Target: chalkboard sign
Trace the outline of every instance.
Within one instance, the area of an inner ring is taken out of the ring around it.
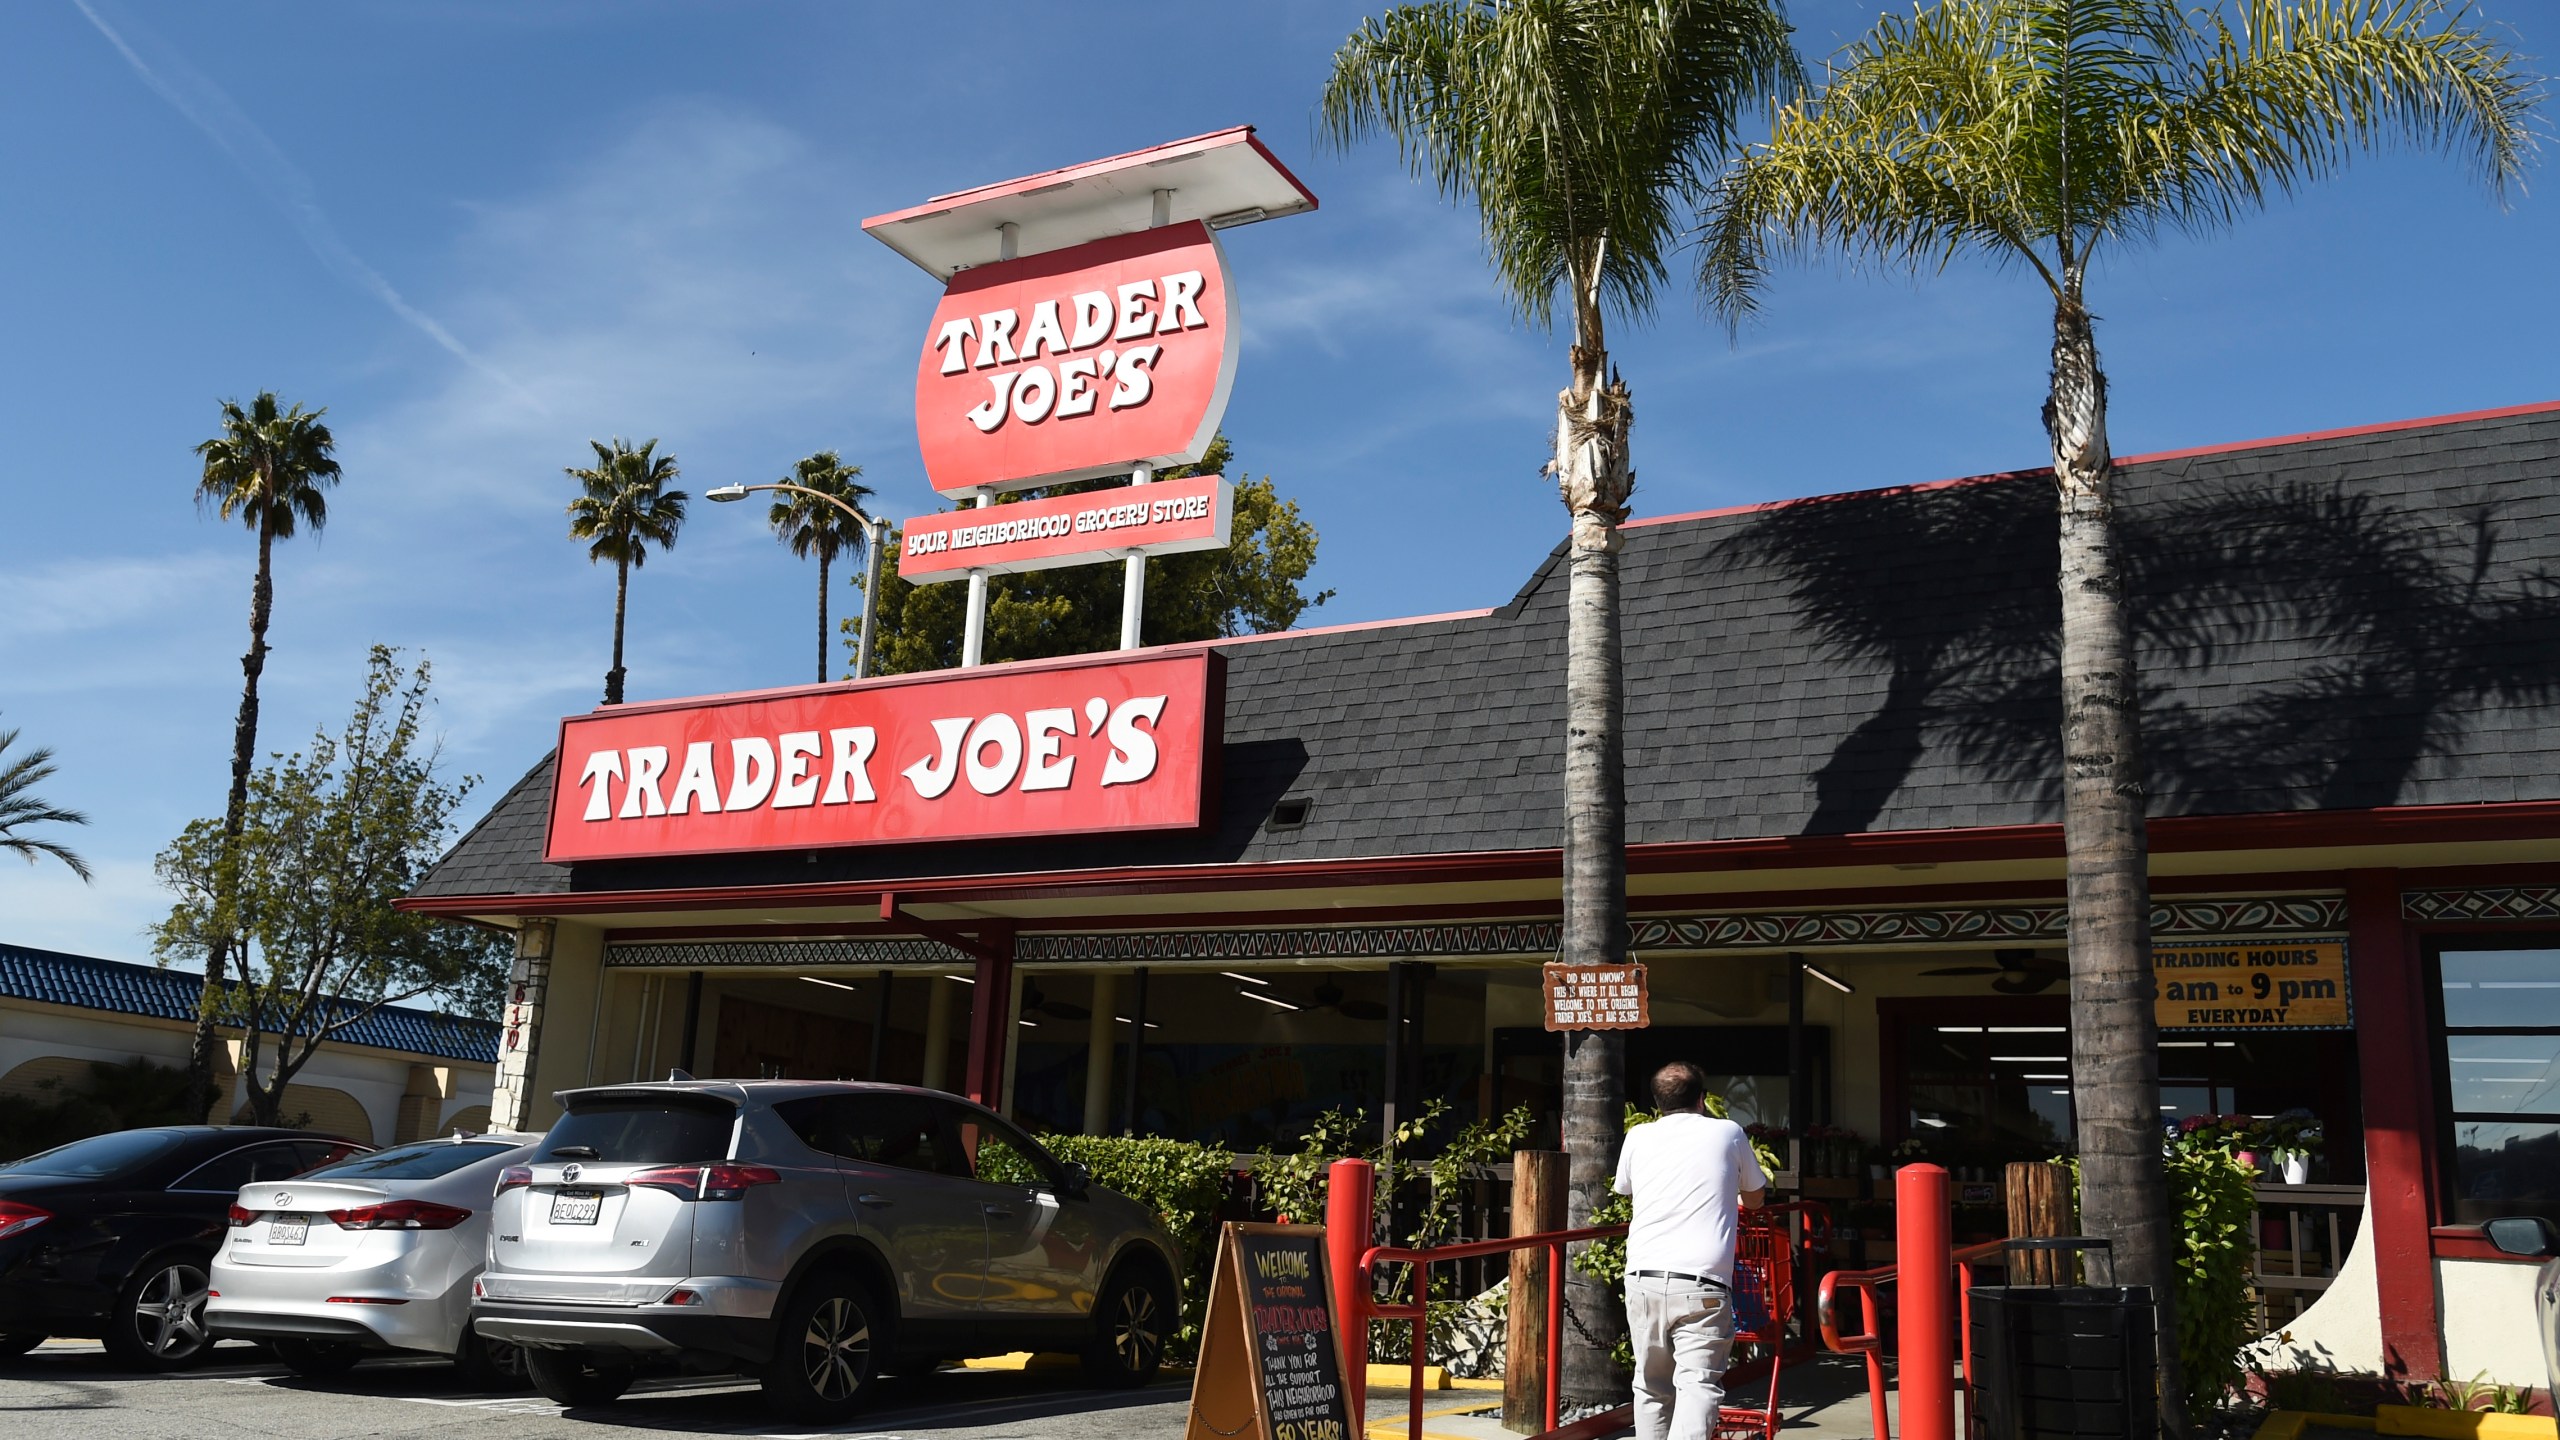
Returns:
[[[1342,1341],[1325,1268],[1325,1233],[1322,1227],[1228,1223],[1221,1232],[1185,1440],[1358,1440],[1343,1381]]]

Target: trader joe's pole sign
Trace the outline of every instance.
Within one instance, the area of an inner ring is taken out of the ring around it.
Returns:
[[[946,494],[1013,489],[1195,461],[1206,452],[1227,404],[1236,366],[1239,336],[1221,246],[1208,225],[1194,220],[963,270],[953,278],[927,329],[916,385],[916,417],[922,457],[932,486]]]
[[[1545,999],[1545,1028],[1550,1031],[1644,1029],[1650,1022],[1645,966],[1632,962],[1621,965],[1575,965],[1550,962],[1543,967]]]
[[[1195,476],[1138,487],[1104,489],[910,519],[904,528],[897,569],[904,579],[918,584],[963,578],[971,571],[1013,573],[1092,562],[1105,546],[1111,555],[1158,555],[1228,547],[1235,488],[1219,476]]]

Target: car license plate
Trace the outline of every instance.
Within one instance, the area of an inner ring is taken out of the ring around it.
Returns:
[[[554,1192],[550,1216],[551,1223],[561,1225],[592,1225],[598,1222],[602,1192],[589,1190],[563,1191]]]
[[[300,1246],[306,1243],[309,1220],[308,1215],[292,1214],[277,1215],[271,1220],[267,1237],[269,1244],[283,1246]]]

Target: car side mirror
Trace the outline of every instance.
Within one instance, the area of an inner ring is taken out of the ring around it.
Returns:
[[[2550,1221],[2540,1216],[2510,1216],[2488,1220],[2481,1228],[2491,1245],[2504,1254],[2522,1257],[2548,1257],[2560,1249],[2560,1233]]]
[[[1092,1183],[1092,1175],[1089,1167],[1081,1162],[1067,1161],[1062,1164],[1064,1187],[1069,1198],[1083,1198],[1088,1192]]]

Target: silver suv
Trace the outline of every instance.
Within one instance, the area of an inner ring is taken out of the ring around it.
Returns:
[[[853,1083],[683,1080],[562,1092],[563,1115],[526,1164],[504,1171],[493,1203],[489,1260],[471,1306],[477,1333],[525,1346],[532,1381],[552,1401],[577,1407],[615,1400],[646,1367],[757,1375],[770,1403],[794,1418],[831,1421],[856,1409],[883,1370],[1018,1350],[1079,1353],[1094,1382],[1129,1387],[1151,1379],[1179,1315],[1175,1245],[1155,1217],[1135,1201],[1095,1185],[990,1111],[938,1091]]]

